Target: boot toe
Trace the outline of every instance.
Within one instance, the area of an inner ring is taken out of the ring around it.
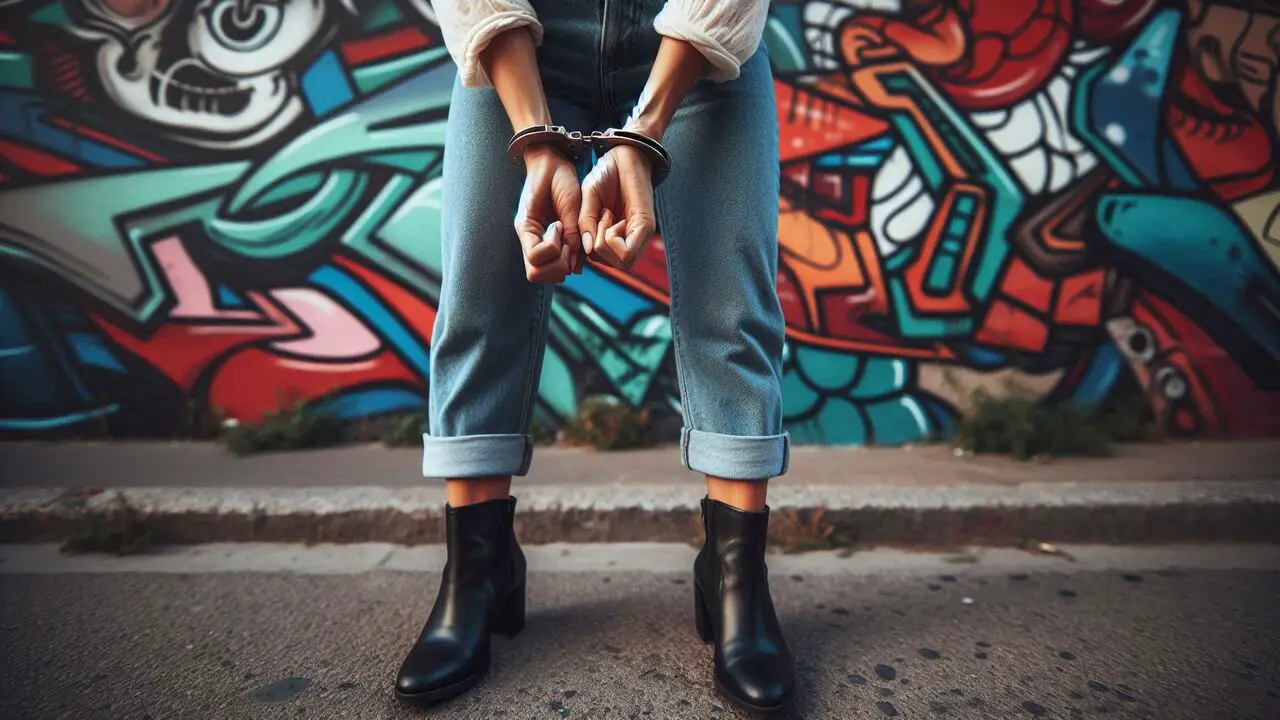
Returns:
[[[483,669],[482,664],[471,658],[456,643],[433,642],[424,640],[415,645],[402,665],[396,677],[396,692],[406,696],[416,696],[435,693],[467,681]]]
[[[723,669],[717,668],[716,676],[722,688],[736,699],[756,709],[766,710],[779,708],[790,700],[794,689],[794,676],[790,661],[781,656],[763,656],[742,659]]]

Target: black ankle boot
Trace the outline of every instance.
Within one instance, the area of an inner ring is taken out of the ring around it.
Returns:
[[[513,637],[524,628],[526,564],[513,532],[514,497],[456,508],[446,506],[446,540],[448,556],[436,602],[418,640],[402,664],[396,679],[396,695],[400,700],[419,706],[431,705],[461,693],[477,684],[490,667],[490,633]]]
[[[720,692],[741,709],[758,714],[770,714],[784,709],[794,693],[793,661],[779,625],[769,591],[765,558],[768,512],[745,512],[719,502],[705,499],[701,503],[706,540],[695,561],[694,574],[696,627],[702,641],[715,644],[714,681]]]

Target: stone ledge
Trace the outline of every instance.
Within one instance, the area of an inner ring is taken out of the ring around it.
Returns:
[[[831,526],[842,544],[940,546],[967,544],[1012,545],[1030,539],[1047,542],[1099,543],[1220,542],[1280,542],[1280,478],[1245,481],[1118,483],[1029,483],[1017,486],[975,485],[928,487],[779,485],[770,491],[775,539],[793,542],[820,527]],[[443,489],[437,486],[407,487],[354,486],[314,488],[211,488],[13,489],[0,492],[0,542],[50,542],[81,533],[92,519],[118,521],[125,516],[146,526],[157,542],[180,544],[228,542],[388,543],[414,545],[438,542],[443,530]],[[518,530],[523,542],[693,542],[698,536],[698,497],[687,484],[656,485],[534,486],[519,490]]]

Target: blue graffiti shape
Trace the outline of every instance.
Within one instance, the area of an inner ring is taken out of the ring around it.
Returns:
[[[312,407],[313,411],[331,413],[343,419],[357,419],[392,413],[411,412],[426,413],[426,399],[422,394],[405,388],[393,387],[367,387],[347,391],[318,401]]]
[[[1065,389],[1073,406],[1086,411],[1092,411],[1102,407],[1129,365],[1126,358],[1114,344],[1102,344],[1097,347],[1096,351],[1078,380]]]
[[[56,109],[43,99],[28,93],[0,92],[0,136],[23,140],[55,154],[74,159],[81,164],[104,168],[144,168],[158,154],[142,147],[140,143],[113,128],[112,133],[147,155],[141,156],[105,143],[98,139],[49,123],[50,117],[56,117]],[[101,120],[81,114],[75,118],[88,127],[101,126]]]
[[[388,342],[407,366],[414,370],[423,378],[429,377],[429,351],[421,340],[420,334],[410,329],[404,321],[392,312],[363,285],[349,274],[331,265],[325,265],[313,272],[309,279],[312,284],[327,291],[333,298],[339,298],[369,327]]]
[[[1101,62],[1086,70],[1076,88],[1073,123],[1078,134],[1127,183],[1136,187],[1159,187],[1188,191],[1198,188],[1199,184],[1166,131],[1164,98],[1170,75],[1171,64],[1179,38],[1180,12],[1168,10],[1156,14],[1125,51],[1111,63]]]
[[[115,405],[98,403],[81,381],[81,371],[87,363],[112,371],[121,367],[104,347],[94,345],[78,333],[69,340],[52,316],[19,291],[0,285],[0,429],[9,430],[42,431],[71,426],[111,414],[119,408]]]
[[[1147,286],[1176,301],[1239,362],[1256,384],[1266,389],[1280,389],[1280,286],[1274,269],[1233,216],[1210,203],[1196,199],[1138,194],[1107,194],[1096,207],[1096,221],[1117,264],[1141,278]]]

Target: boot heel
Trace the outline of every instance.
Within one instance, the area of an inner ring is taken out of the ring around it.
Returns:
[[[697,633],[703,643],[711,643],[714,639],[714,635],[712,619],[702,591],[695,582],[694,586],[695,614],[695,625]]]
[[[507,638],[513,638],[523,630],[525,625],[525,586],[520,586],[513,589],[507,599],[505,604],[498,613],[493,622],[492,632]]]

